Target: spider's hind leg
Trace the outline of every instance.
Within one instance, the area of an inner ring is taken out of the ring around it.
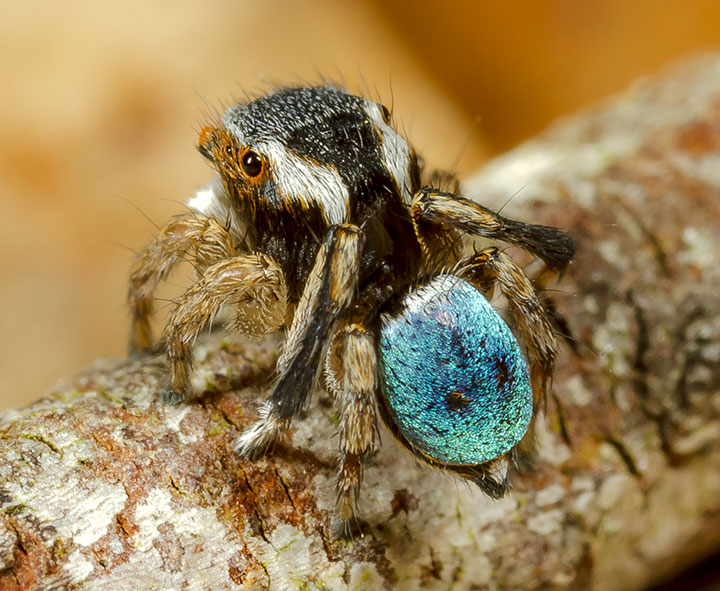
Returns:
[[[561,272],[565,270],[575,254],[575,246],[571,237],[554,227],[525,223],[507,218],[460,195],[425,187],[417,193],[412,201],[411,212],[415,232],[422,247],[426,261],[432,261],[447,238],[448,231],[499,240],[523,248],[541,259],[551,272]],[[548,315],[537,297],[532,283],[520,267],[496,248],[488,248],[458,262],[457,273],[489,296],[496,286],[502,292],[510,307],[513,318],[527,349],[535,411],[545,402],[557,354],[557,344]],[[478,466],[470,473],[463,475],[476,482],[491,496],[505,489],[504,480],[497,477],[499,463],[491,466]],[[532,461],[534,442],[534,414],[524,438],[510,451],[507,458],[520,468],[527,467]]]
[[[529,224],[507,218],[464,197],[454,194],[428,188],[424,188],[415,195],[412,204],[412,217],[418,237],[426,253],[433,249],[433,242],[441,238],[448,228],[473,235],[499,240],[522,247],[540,258],[554,271],[563,271],[574,255],[575,251],[574,243],[568,235],[554,227]]]
[[[557,344],[548,315],[539,300],[531,281],[520,267],[497,247],[489,247],[478,252],[460,262],[458,274],[484,293],[489,294],[496,286],[508,302],[513,319],[528,349],[532,381],[537,403],[539,394],[544,400],[557,356]]]
[[[525,223],[507,218],[462,196],[425,187],[414,196],[411,208],[413,224],[427,260],[432,260],[443,241],[447,230],[498,240],[521,247],[541,259],[551,272],[564,271],[576,253],[574,243],[569,235],[554,227]],[[557,352],[557,345],[548,315],[539,301],[532,283],[520,267],[496,248],[489,248],[458,262],[459,274],[488,295],[497,286],[508,301],[514,319],[528,350],[536,410],[546,399]],[[534,420],[515,452],[516,463],[522,464],[531,454],[534,429]]]

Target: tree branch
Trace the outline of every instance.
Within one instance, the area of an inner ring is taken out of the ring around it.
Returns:
[[[495,160],[468,184],[468,193],[495,207],[521,189],[504,211],[527,220],[569,229],[578,242],[578,258],[559,287],[544,293],[557,310],[557,327],[569,336],[554,382],[555,402],[538,422],[538,462],[533,472],[512,475],[513,490],[507,498],[495,502],[447,475],[421,468],[384,433],[382,450],[368,464],[360,507],[370,526],[367,536],[351,544],[333,540],[328,530],[334,490],[336,418],[326,394],[292,430],[291,440],[257,462],[244,464],[232,450],[233,441],[250,422],[270,379],[278,342],[226,344],[211,336],[199,345],[195,387],[202,395],[182,407],[164,407],[158,400],[167,373],[163,360],[102,360],[71,383],[29,407],[0,415],[0,588],[5,589],[391,589],[637,589],[697,559],[720,542],[720,164],[720,58],[715,56],[688,63],[634,88],[601,108],[561,121],[538,138]]]

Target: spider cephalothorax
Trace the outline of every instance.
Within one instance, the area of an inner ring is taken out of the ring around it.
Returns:
[[[240,437],[236,449],[248,458],[264,452],[306,404],[320,376],[339,402],[340,463],[337,490],[337,523],[342,533],[349,532],[361,479],[363,458],[376,447],[379,416],[403,445],[419,459],[472,480],[493,498],[505,494],[507,465],[530,425],[533,408],[544,393],[553,369],[557,347],[549,321],[528,277],[510,258],[493,246],[465,256],[458,237],[467,234],[504,241],[522,247],[542,259],[550,270],[562,271],[575,253],[571,239],[557,229],[510,220],[461,196],[422,186],[422,171],[415,153],[391,125],[389,111],[381,105],[330,86],[283,88],[229,110],[218,122],[201,130],[198,149],[217,168],[217,178],[188,201],[191,212],[171,219],[139,257],[131,274],[129,296],[133,314],[130,351],[138,353],[151,348],[150,321],[152,294],[176,262],[190,256],[199,278],[179,299],[165,330],[170,377],[165,399],[176,404],[188,394],[193,341],[222,308],[232,309],[238,331],[259,336],[285,327],[286,333],[273,387],[256,424]],[[496,287],[505,296],[529,362],[507,325],[485,300]]]

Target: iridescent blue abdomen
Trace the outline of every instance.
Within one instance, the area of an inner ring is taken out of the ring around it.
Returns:
[[[410,448],[440,463],[456,465],[475,465],[494,459],[511,449],[523,437],[531,420],[533,401],[528,369],[518,342],[507,325],[481,293],[466,281],[454,276],[442,275],[405,295],[396,309],[383,314],[380,338],[380,376],[387,410],[394,424]]]

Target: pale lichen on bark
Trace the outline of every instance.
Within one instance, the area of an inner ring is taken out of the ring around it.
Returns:
[[[384,432],[382,450],[369,461],[361,501],[361,512],[371,525],[365,537],[353,543],[335,541],[329,533],[336,456],[334,432],[337,419],[327,395],[320,394],[306,417],[296,422],[289,441],[256,463],[243,463],[232,450],[233,441],[250,422],[271,376],[278,342],[225,344],[213,337],[201,344],[195,386],[200,396],[180,408],[160,405],[159,393],[167,374],[163,360],[105,360],[28,408],[3,412],[0,421],[0,589],[485,589],[636,589],[688,563],[720,543],[720,267],[720,58],[715,56],[684,64],[596,109],[562,121],[537,138],[493,162],[466,184],[469,194],[496,208],[518,191],[503,212],[569,230],[578,243],[578,257],[561,283],[546,294],[558,309],[558,327],[570,334],[553,383],[557,401],[538,422],[538,462],[533,472],[512,475],[511,495],[495,502],[449,476],[418,467]]]

